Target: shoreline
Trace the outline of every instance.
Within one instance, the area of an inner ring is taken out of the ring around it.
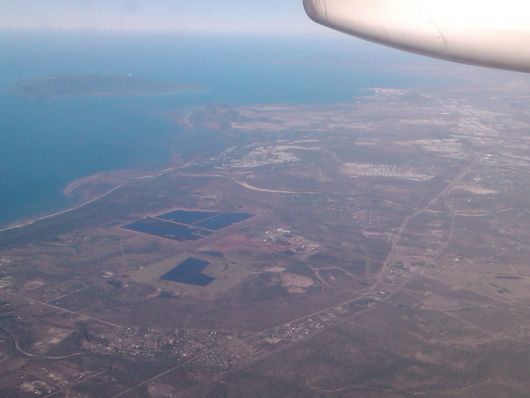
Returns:
[[[126,185],[128,183],[122,183],[108,191],[93,198],[87,201],[81,203],[72,207],[49,214],[43,216],[37,217],[23,221],[17,222],[6,227],[2,229],[0,229],[0,233],[11,231],[23,228],[44,220],[57,216],[68,213],[86,206],[95,202],[111,194]]]
[[[42,221],[74,211],[89,205],[113,193],[119,189],[125,186],[132,181],[137,181],[162,175],[176,170],[176,167],[171,167],[148,174],[143,174],[130,171],[135,174],[133,177],[125,178],[122,171],[119,172],[121,182],[112,188],[88,200],[68,208],[48,214],[13,223],[5,227],[0,229],[0,234],[6,232],[12,231],[26,227]],[[227,178],[243,188],[258,192],[288,194],[316,194],[316,192],[300,192],[277,190],[257,187],[239,180],[218,174],[188,174],[184,173],[183,176]],[[90,176],[77,179],[68,184],[63,190],[63,194],[67,195],[84,184],[86,182],[90,182],[96,179],[109,179],[117,176],[112,176],[111,173],[98,173]]]
[[[71,182],[63,190],[63,194],[66,196],[70,195],[74,190],[88,183],[102,179],[107,181],[114,179],[117,183],[114,187],[76,205],[57,211],[47,214],[15,222],[0,229],[0,234],[6,232],[23,228],[34,224],[41,221],[65,214],[80,209],[106,197],[121,188],[125,186],[130,182],[163,175],[176,170],[175,166],[166,167],[161,170],[146,172],[141,172],[135,170],[112,172],[102,172],[86,177],[82,177]]]

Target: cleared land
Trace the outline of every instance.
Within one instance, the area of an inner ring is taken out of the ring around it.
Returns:
[[[530,173],[528,86],[471,84],[457,91],[445,92],[378,90],[354,103],[325,106],[267,105],[197,109],[185,118],[190,130],[208,127],[242,142],[218,153],[140,179],[136,172],[119,174],[119,187],[79,207],[0,234],[0,391],[4,396],[107,397],[389,397],[527,397],[530,386],[526,370],[530,365]],[[90,186],[98,186],[96,177],[73,185],[89,195]]]

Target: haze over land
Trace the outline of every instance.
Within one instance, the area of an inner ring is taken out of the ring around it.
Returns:
[[[530,201],[529,78],[523,75],[484,70],[420,58],[345,39],[158,35],[3,31],[0,35],[0,136],[0,224],[21,224],[0,232],[0,395],[11,397],[193,397],[392,398],[413,396],[468,398],[526,397],[530,387],[525,371],[529,365]]]

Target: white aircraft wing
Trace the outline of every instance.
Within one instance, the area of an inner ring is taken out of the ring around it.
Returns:
[[[530,0],[505,0],[501,1],[485,0],[303,0],[305,9],[310,18],[321,24],[354,36],[396,48],[443,59],[464,63],[525,72],[530,72]]]

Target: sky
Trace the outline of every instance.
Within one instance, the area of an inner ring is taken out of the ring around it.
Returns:
[[[308,20],[304,12],[301,0],[0,0],[0,28],[23,29],[89,29],[94,30],[207,32],[232,33],[305,34],[320,34],[325,30]]]

